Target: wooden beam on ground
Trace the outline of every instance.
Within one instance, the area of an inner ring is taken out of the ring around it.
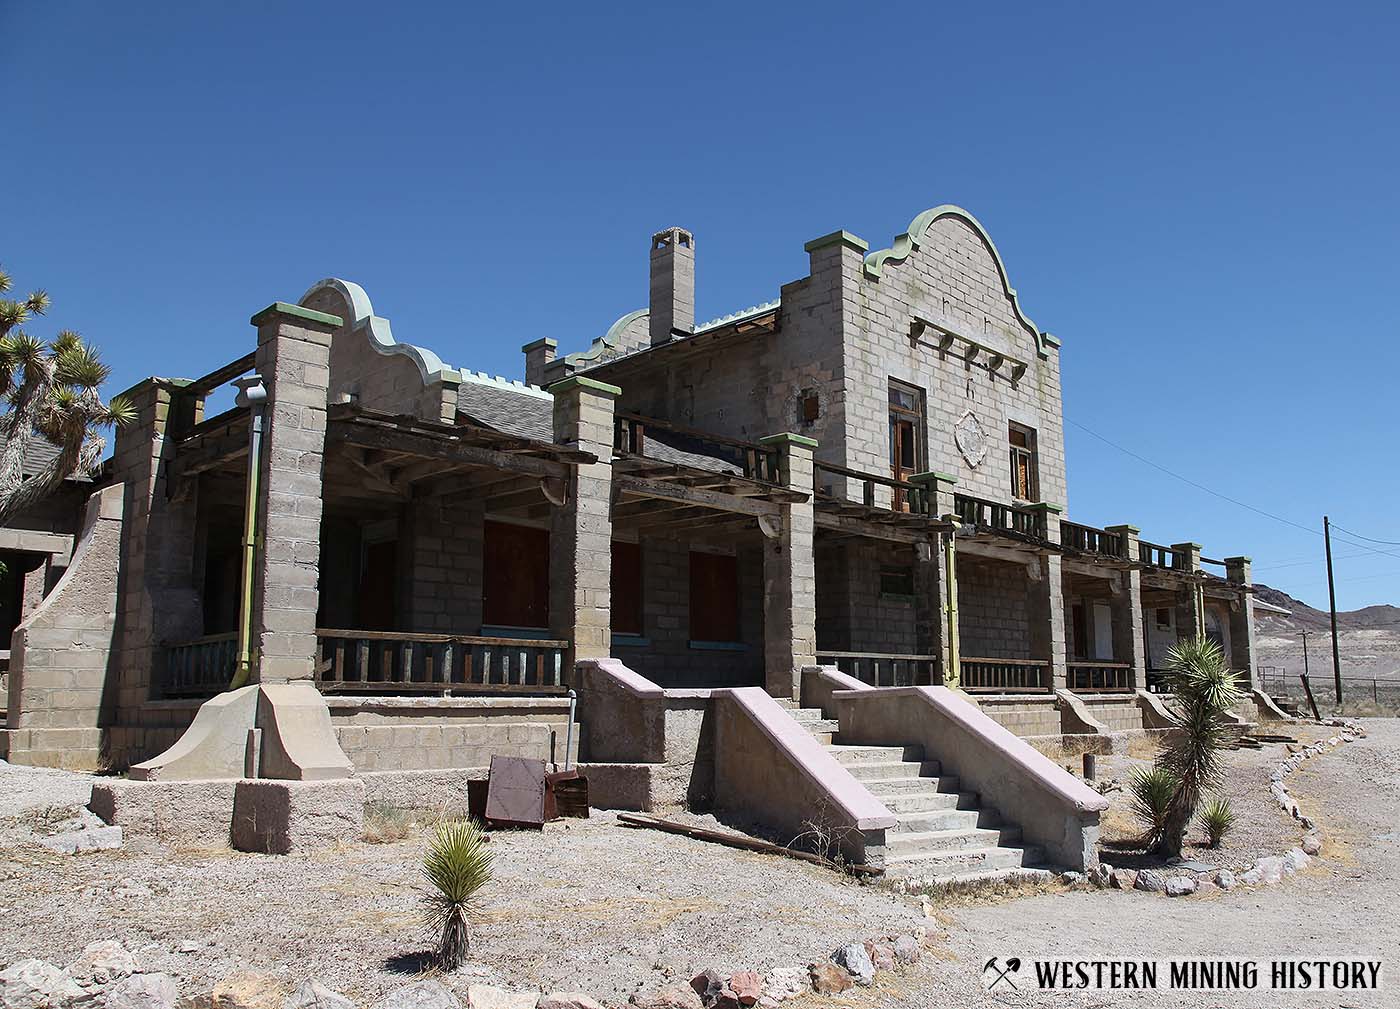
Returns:
[[[862,864],[847,864],[840,866],[825,857],[745,835],[729,833],[646,815],[622,812],[618,814],[618,820],[630,827],[653,829],[743,850],[784,856],[838,870],[842,868],[855,875],[876,876],[883,874],[882,869]]]

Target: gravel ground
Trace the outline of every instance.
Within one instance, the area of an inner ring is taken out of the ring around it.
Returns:
[[[77,856],[53,855],[31,843],[35,816],[43,831],[72,812],[50,807],[86,791],[88,779],[0,765],[0,846],[0,964],[32,954],[61,963],[84,942],[118,938],[154,968],[180,975],[187,995],[242,969],[266,973],[288,987],[314,975],[365,1005],[418,973],[425,938],[417,926],[419,835],[392,844],[351,846],[309,857],[274,857],[228,852],[100,852]],[[936,898],[928,954],[920,968],[840,999],[796,1000],[787,1007],[985,1006],[1283,1006],[1394,1006],[1393,988],[1378,994],[1106,992],[988,994],[981,988],[979,967],[989,958],[1354,957],[1382,957],[1400,938],[1392,907],[1400,883],[1400,721],[1368,720],[1369,737],[1307,762],[1288,779],[1292,793],[1329,836],[1321,861],[1282,885],[1186,898],[1058,887]],[[814,866],[621,826],[607,813],[552,825],[542,834],[496,833],[497,878],[486,898],[470,967],[443,980],[461,992],[476,982],[586,991],[617,1005],[632,991],[708,967],[724,970],[800,965],[851,939],[912,931],[926,920],[917,899],[896,898],[883,888],[852,885]],[[1212,857],[1231,864],[1293,845],[1299,832],[1267,799],[1267,771],[1285,751],[1282,745],[1231,754],[1243,823],[1233,846]]]

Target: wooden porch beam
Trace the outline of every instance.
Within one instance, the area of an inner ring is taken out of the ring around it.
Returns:
[[[699,488],[687,487],[667,482],[626,475],[614,475],[613,484],[621,493],[707,507],[716,510],[749,515],[775,515],[780,513],[780,506],[774,502],[756,498],[738,497]]]
[[[330,425],[326,436],[327,444],[343,444],[416,456],[421,458],[446,460],[460,464],[482,466],[504,472],[521,473],[538,477],[568,477],[571,472],[570,465],[548,459],[510,453],[403,430],[372,427],[352,423]]]

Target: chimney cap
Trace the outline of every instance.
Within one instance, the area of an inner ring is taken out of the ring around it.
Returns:
[[[654,233],[652,237],[652,248],[659,248],[669,245],[679,244],[683,247],[692,247],[694,239],[692,233],[686,229],[679,227],[670,227]]]

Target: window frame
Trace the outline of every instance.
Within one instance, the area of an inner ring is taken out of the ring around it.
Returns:
[[[1040,485],[1038,467],[1038,439],[1036,429],[1013,421],[1008,421],[1008,436],[1011,494],[1013,500],[1028,503],[1036,503],[1040,501]],[[1024,461],[1026,474],[1025,487],[1022,486],[1019,463]],[[1018,434],[1022,435],[1025,441],[1025,446],[1018,446],[1012,439]]]

